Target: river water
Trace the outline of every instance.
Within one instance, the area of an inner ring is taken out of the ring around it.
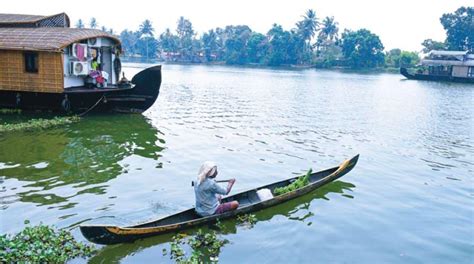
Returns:
[[[43,223],[70,229],[78,240],[84,240],[76,225],[85,222],[115,221],[122,224],[164,216],[193,206],[194,196],[190,183],[195,178],[202,161],[211,160],[218,162],[220,178],[237,178],[233,194],[302,173],[308,169],[319,170],[335,166],[347,158],[360,153],[359,163],[349,174],[319,190],[298,199],[255,213],[257,220],[254,226],[240,224],[233,220],[225,221],[219,236],[230,241],[221,250],[219,261],[226,263],[474,263],[474,85],[410,81],[397,74],[370,74],[317,70],[260,69],[217,66],[164,65],[161,92],[156,104],[142,115],[91,115],[76,124],[40,132],[19,132],[0,135],[0,233],[15,233],[23,228],[25,218],[33,224]],[[88,260],[76,260],[72,262],[109,263],[164,263],[172,261],[161,253],[165,247],[169,252],[171,234],[126,244],[101,247],[98,255]],[[147,65],[131,64],[125,69],[129,78]],[[13,122],[24,117],[0,115],[0,122]]]

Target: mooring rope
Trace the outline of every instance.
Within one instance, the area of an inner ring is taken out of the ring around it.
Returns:
[[[84,112],[78,115],[80,117],[84,116],[86,114],[90,111],[94,109],[105,97],[105,95],[102,95],[102,96],[97,102]]]

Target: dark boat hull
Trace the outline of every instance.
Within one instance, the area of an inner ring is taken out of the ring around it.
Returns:
[[[142,238],[185,229],[210,223],[214,223],[218,219],[223,219],[230,218],[236,215],[249,213],[273,206],[301,196],[315,190],[320,187],[341,177],[353,169],[358,160],[359,154],[351,159],[344,162],[339,166],[312,174],[310,178],[310,184],[292,192],[277,196],[265,201],[259,201],[256,191],[264,188],[268,188],[273,192],[274,188],[285,186],[299,177],[296,177],[271,184],[262,187],[226,197],[223,202],[235,200],[239,201],[240,206],[237,210],[207,217],[200,217],[195,213],[194,208],[163,218],[145,223],[127,227],[123,227],[107,225],[81,225],[80,229],[83,235],[90,241],[99,244],[112,244],[130,242]]]
[[[448,76],[438,75],[418,74],[410,74],[406,68],[400,68],[400,74],[404,76],[408,79],[415,80],[439,81],[446,82],[468,83],[474,83],[474,78],[467,78]]]
[[[0,91],[0,107],[5,108],[17,108],[25,110],[46,110],[62,112],[71,112],[80,114],[90,110],[96,112],[113,112],[140,113],[152,106],[158,97],[161,83],[161,66],[153,66],[140,72],[133,77],[131,82],[135,85],[131,88],[90,89],[76,89],[66,90],[62,93],[21,92],[15,91]]]

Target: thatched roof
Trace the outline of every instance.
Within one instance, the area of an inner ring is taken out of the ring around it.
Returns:
[[[12,14],[0,14],[0,24],[7,23],[32,23],[44,18],[46,17],[44,16],[36,15],[32,15]]]
[[[63,48],[75,42],[78,42],[85,39],[101,37],[108,38],[120,45],[120,40],[116,37],[110,34],[100,30],[90,29],[64,28],[54,27],[24,28],[0,28],[0,50],[25,50],[40,51],[61,52]]]
[[[14,14],[0,14],[0,27],[70,27],[70,20],[66,13],[60,13],[55,15],[47,16],[34,15]]]

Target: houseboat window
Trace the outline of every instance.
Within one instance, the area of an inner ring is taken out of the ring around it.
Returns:
[[[25,67],[25,71],[29,73],[38,73],[38,64],[39,66],[38,59],[38,53],[34,52],[25,52],[24,55]]]
[[[467,76],[470,77],[474,77],[474,67],[468,67],[468,72]]]

